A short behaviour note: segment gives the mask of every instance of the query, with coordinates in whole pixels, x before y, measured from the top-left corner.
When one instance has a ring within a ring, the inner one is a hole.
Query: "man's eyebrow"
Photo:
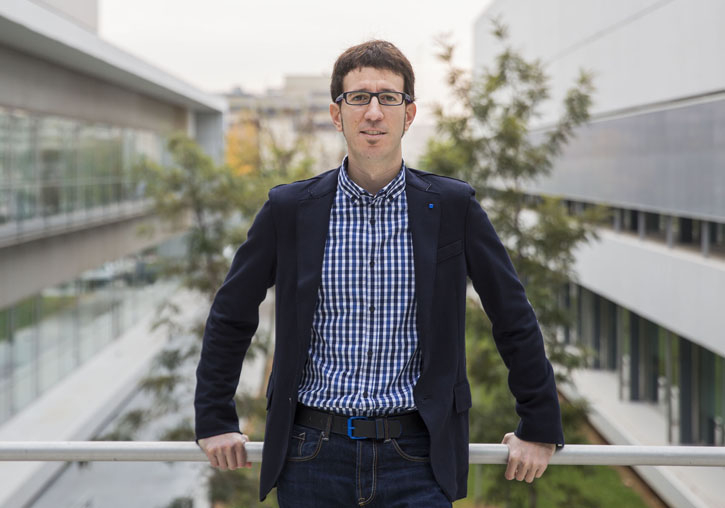
[[[399,91],[393,88],[384,88],[379,91],[383,92],[399,92]],[[359,89],[353,90],[351,91],[371,92],[371,90],[369,88],[365,87]]]

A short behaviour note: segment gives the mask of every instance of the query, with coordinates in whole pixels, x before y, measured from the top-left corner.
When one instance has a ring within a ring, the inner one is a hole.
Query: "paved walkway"
[[[654,404],[642,402],[621,401],[618,397],[617,373],[595,370],[578,370],[573,375],[574,386],[561,386],[560,391],[568,398],[584,397],[590,404],[590,421],[610,444],[627,445],[668,445],[665,416],[660,407]],[[693,507],[698,508],[725,508],[725,467],[692,467],[636,466],[635,470],[658,494],[668,504],[677,508]]]

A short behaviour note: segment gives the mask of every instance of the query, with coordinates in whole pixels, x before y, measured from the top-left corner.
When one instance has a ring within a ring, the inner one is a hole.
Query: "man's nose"
[[[370,102],[367,107],[365,114],[365,118],[369,120],[377,120],[381,119],[384,115],[383,114],[382,108],[379,102],[377,97],[372,97]]]

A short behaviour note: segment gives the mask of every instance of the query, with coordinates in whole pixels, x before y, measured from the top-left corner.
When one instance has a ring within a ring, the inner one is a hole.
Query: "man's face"
[[[414,103],[409,104],[405,102],[397,106],[381,106],[375,96],[368,105],[348,105],[344,100],[330,105],[330,113],[337,130],[342,132],[347,142],[349,156],[352,162],[359,164],[370,162],[389,164],[399,164],[402,157],[401,140],[403,134],[409,127],[415,117],[416,107]],[[343,79],[343,91],[367,91],[374,92],[389,91],[404,92],[404,77],[387,70],[382,70],[366,67],[350,71]]]

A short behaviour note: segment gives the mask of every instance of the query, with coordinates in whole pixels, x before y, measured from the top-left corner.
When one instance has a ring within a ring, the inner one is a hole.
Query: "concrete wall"
[[[32,0],[37,3],[46,6],[50,9],[68,18],[87,29],[97,33],[98,31],[98,0]]]
[[[42,114],[52,114],[94,122],[100,122],[114,125],[149,129],[164,133],[174,130],[186,130],[186,111],[183,107],[171,105],[59,66],[0,44],[0,107],[15,107]]]
[[[158,244],[181,232],[168,229],[156,219],[148,216],[138,216],[59,235],[50,236],[0,249],[0,309],[48,287],[72,279],[85,270],[96,268],[104,263]],[[140,235],[140,229],[153,228],[153,235]]]
[[[725,2],[718,0],[586,0],[498,0],[476,21],[474,41],[475,67],[490,65],[499,50],[490,35],[490,17],[499,15],[509,26],[513,45],[527,56],[542,59],[550,76],[555,101],[547,107],[540,123],[547,124],[553,119],[566,89],[570,86],[581,67],[595,73],[596,96],[593,111],[598,114],[725,90],[725,66],[719,65],[725,48],[722,21],[725,17]]]
[[[662,244],[604,230],[599,232],[602,240],[579,247],[576,252],[576,271],[581,285],[618,304],[634,311],[646,318],[725,357],[725,344],[721,317],[723,308],[723,289],[725,285],[725,261],[702,258],[700,253],[668,248]]]
[[[225,145],[224,128],[224,119],[223,115],[216,113],[210,113],[196,112],[193,116],[194,125],[193,130],[193,136],[204,150],[219,164],[223,162],[224,158]]]

